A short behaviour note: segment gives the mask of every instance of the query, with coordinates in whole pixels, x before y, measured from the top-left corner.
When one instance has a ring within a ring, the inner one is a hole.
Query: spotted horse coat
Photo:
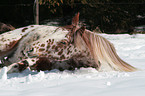
[[[75,68],[86,67],[91,67],[95,68],[99,71],[108,71],[112,70],[123,71],[135,71],[136,69],[119,58],[115,51],[114,47],[109,41],[102,37],[86,29],[85,26],[80,27],[78,26],[79,20],[79,12],[72,20],[72,25],[68,25],[63,27],[50,26],[42,25],[32,25],[4,33],[0,35],[0,57],[2,65],[7,66],[8,68],[8,73],[16,72],[20,72],[24,70],[28,67],[32,70],[38,70],[36,71],[45,70],[50,70],[54,69],[65,70],[74,70]]]

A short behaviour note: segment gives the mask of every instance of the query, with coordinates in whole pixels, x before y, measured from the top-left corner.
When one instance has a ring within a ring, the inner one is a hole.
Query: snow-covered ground
[[[105,37],[114,44],[117,51],[117,52],[122,59],[132,65],[140,69],[139,71],[135,72],[128,72],[130,73],[124,72],[97,72],[95,69],[91,68],[81,68],[80,70],[70,71],[65,71],[61,72],[57,70],[48,71],[44,72],[43,71],[36,73],[38,72],[33,72],[29,71],[29,69],[26,70],[22,73],[15,73],[6,75],[6,71],[7,69],[8,68],[4,67],[0,74],[0,96],[145,96],[145,35],[116,35],[112,35],[100,34]]]

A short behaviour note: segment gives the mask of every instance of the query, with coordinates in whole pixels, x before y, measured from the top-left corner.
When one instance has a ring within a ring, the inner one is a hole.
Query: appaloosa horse
[[[101,36],[88,30],[87,30],[85,26],[78,26],[79,20],[79,12],[72,20],[72,25],[68,25],[63,27],[50,26],[42,25],[32,25],[14,30],[0,35],[0,59],[7,57],[7,60],[3,60],[3,65],[7,66],[8,67],[8,71],[9,73],[16,72],[20,72],[24,70],[28,67],[32,70],[38,70],[36,71],[45,70],[50,70],[54,69],[65,70],[74,70],[75,68],[86,67],[92,67],[99,71],[113,71],[111,70],[120,71],[136,71],[137,69],[123,61],[116,53],[115,49],[112,43],[111,43],[107,40]]]

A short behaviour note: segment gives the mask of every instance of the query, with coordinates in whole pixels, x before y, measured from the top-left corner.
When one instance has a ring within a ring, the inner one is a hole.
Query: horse
[[[79,26],[79,13],[77,13],[72,19],[72,24],[70,25],[65,26],[61,27],[42,25],[31,25],[17,29],[4,33],[0,35],[0,59],[5,59],[3,58],[8,57],[2,62],[5,67],[6,65],[8,69],[8,73],[18,72],[22,72],[23,71],[29,67],[32,70],[40,71],[40,70],[44,71],[46,70],[59,69],[60,71],[67,70],[74,70],[83,67],[85,68],[90,67],[94,68],[100,72],[117,71],[123,72],[121,71],[130,72],[138,70],[124,61],[118,56],[114,47],[113,44],[103,37],[89,30],[87,30],[85,26]]]

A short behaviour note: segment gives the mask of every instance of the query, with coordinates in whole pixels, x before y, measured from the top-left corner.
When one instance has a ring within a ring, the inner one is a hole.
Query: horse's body
[[[16,30],[1,34],[0,37],[0,59],[3,59],[5,56],[8,57],[7,60],[3,60],[1,61],[5,64],[4,65],[8,66],[9,73],[14,72],[20,72],[24,70],[28,67],[32,70],[49,70],[53,69],[66,70],[64,69],[70,70],[74,70],[75,68],[86,67],[91,67],[95,68],[99,71],[109,71],[113,70],[120,71],[135,71],[136,69],[119,58],[113,46],[109,41],[102,37],[88,30],[86,30],[84,26],[79,28],[78,23],[79,14],[78,14],[73,18],[72,23],[73,24],[68,26],[62,27],[49,26],[41,25],[33,25],[22,28],[16,29]]]

